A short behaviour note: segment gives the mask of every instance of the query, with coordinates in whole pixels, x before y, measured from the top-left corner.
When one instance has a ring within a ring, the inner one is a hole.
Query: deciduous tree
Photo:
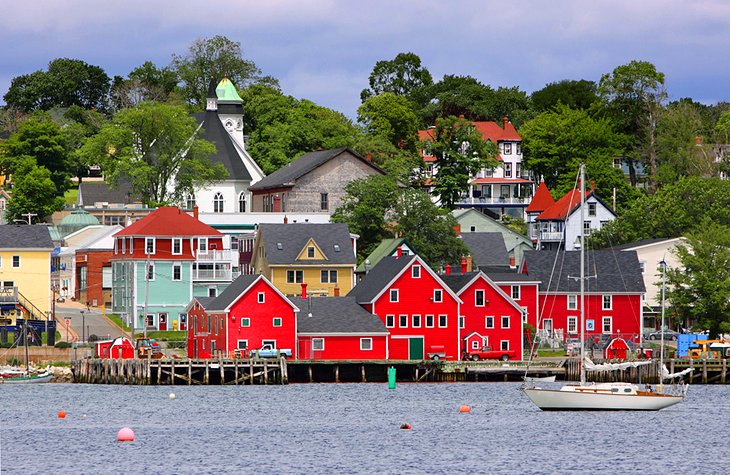
[[[358,121],[363,124],[368,134],[382,136],[389,140],[394,146],[411,150],[415,149],[418,138],[419,121],[412,104],[407,98],[388,92],[368,98],[358,109]]]
[[[596,92],[596,83],[588,80],[561,80],[563,81],[553,82],[548,84],[543,88],[532,93],[530,97],[534,109],[538,112],[542,112],[550,110],[559,104],[565,105],[573,109],[589,109],[598,99]]]
[[[12,223],[16,219],[26,221],[26,217],[21,215],[31,212],[37,216],[36,220],[42,220],[56,211],[64,209],[64,198],[57,195],[56,186],[51,178],[51,172],[44,167],[37,166],[31,158],[27,157],[21,160],[14,182],[13,194],[7,205],[6,216],[7,221]]]
[[[398,54],[393,60],[377,61],[369,77],[370,88],[361,91],[361,99],[363,103],[369,98],[386,93],[390,93],[407,98],[418,106],[423,106],[426,99],[426,90],[434,83],[429,71],[422,64],[419,56],[411,52]]]

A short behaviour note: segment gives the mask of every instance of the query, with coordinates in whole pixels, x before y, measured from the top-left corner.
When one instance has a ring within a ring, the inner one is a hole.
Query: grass
[[[2,346],[7,347],[11,347],[14,341],[15,341],[15,337],[14,332],[8,332],[8,344]],[[41,337],[42,345],[45,346],[47,345],[47,332],[42,332]],[[55,341],[58,342],[62,340],[62,336],[58,329],[55,333]]]
[[[565,351],[562,349],[538,349],[537,354],[538,357],[560,357],[565,356]]]
[[[130,329],[123,320],[122,318],[115,314],[108,314],[107,317],[108,318],[118,326],[122,328],[125,331],[131,331],[131,327]]]
[[[69,189],[65,192],[64,196],[65,204],[70,205],[76,204],[77,203],[78,195],[78,186]]]
[[[186,331],[148,331],[147,334],[148,337],[160,341],[185,341],[187,333]]]

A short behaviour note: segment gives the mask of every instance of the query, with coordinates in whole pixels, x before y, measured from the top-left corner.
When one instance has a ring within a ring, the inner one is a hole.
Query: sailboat
[[[551,389],[534,386],[522,388],[532,402],[542,410],[551,411],[585,410],[594,411],[618,410],[633,411],[654,411],[663,409],[682,402],[685,396],[686,387],[676,393],[665,391],[663,380],[675,375],[666,375],[661,360],[660,367],[660,384],[655,390],[649,387],[642,389],[635,384],[625,382],[587,383],[586,378],[586,370],[614,370],[650,363],[648,362],[633,362],[613,364],[602,364],[594,365],[585,355],[585,245],[581,236],[580,257],[580,332],[581,350],[580,383],[566,385],[558,389]],[[584,229],[583,224],[585,220],[585,164],[580,167],[580,230]]]
[[[28,324],[26,319],[23,323],[22,337],[25,345],[25,370],[15,369],[17,368],[4,369],[0,369],[0,384],[33,383],[42,383],[49,382],[52,378],[52,374],[47,368],[44,372],[37,374],[31,372],[29,366],[28,343]]]

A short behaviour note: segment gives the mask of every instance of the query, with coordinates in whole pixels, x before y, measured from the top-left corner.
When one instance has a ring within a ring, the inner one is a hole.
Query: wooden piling
[[[204,382],[205,385],[208,385],[210,381],[209,374],[209,362],[206,358],[205,363]]]
[[[362,383],[366,383],[367,382],[366,375],[365,365],[361,365],[361,381]]]
[[[267,385],[268,385],[269,374],[268,373],[268,364],[266,359],[264,359],[263,362],[263,370],[264,384]]]
[[[238,385],[239,383],[239,379],[238,362],[238,358],[235,358],[234,361],[234,376],[235,384]]]

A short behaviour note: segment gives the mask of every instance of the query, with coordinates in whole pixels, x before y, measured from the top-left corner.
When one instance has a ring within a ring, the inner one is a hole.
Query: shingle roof
[[[456,294],[477,275],[480,273],[472,271],[464,274],[456,274],[440,275],[440,277]]]
[[[113,189],[105,182],[90,181],[84,181],[79,186],[77,202],[79,206],[84,206],[88,207],[101,202],[121,204],[139,203],[142,202],[131,194],[131,187],[129,183],[121,182]]]
[[[200,137],[215,144],[216,148],[216,153],[208,157],[213,163],[218,163],[223,165],[227,171],[230,179],[239,180],[251,180],[251,176],[236,148],[230,135],[226,130],[219,117],[217,111],[212,110],[208,110],[195,115],[196,120],[202,124],[203,132]]]
[[[148,215],[131,224],[114,236],[177,236],[181,237],[188,236],[223,236],[220,232],[195,218],[176,207],[160,207]]]
[[[645,287],[638,258],[635,251],[627,251],[615,252],[611,250],[586,252],[586,276],[597,276],[586,280],[586,292],[645,293]],[[576,251],[558,251],[557,260],[551,282],[551,274],[556,258],[556,252],[546,251],[525,251],[524,256],[524,261],[529,276],[542,281],[541,292],[576,293],[580,291],[580,282],[574,278],[580,276],[580,253]]]
[[[416,259],[416,256],[389,256],[381,259],[379,263],[363,277],[363,278],[348,294],[348,296],[355,296],[357,303],[369,303],[383,290],[388,283],[406,267]]]
[[[293,223],[289,224],[261,224],[259,228],[260,232],[260,237],[263,241],[269,265],[301,264],[320,265],[324,264],[333,265],[355,265],[356,259],[352,245],[348,226],[343,223]],[[302,251],[310,239],[314,241],[326,258],[326,260],[316,260],[296,261],[297,257]]]
[[[555,201],[545,183],[541,181],[536,191],[528,206],[525,211],[527,213],[544,211],[553,205]]]
[[[258,191],[273,188],[288,187],[293,186],[294,182],[306,174],[330,160],[344,153],[348,153],[358,159],[367,164],[382,174],[385,174],[382,170],[361,156],[357,152],[345,147],[335,149],[318,151],[304,154],[292,162],[264,178],[249,188],[252,191]]]
[[[388,330],[378,316],[367,311],[357,303],[354,297],[346,296],[344,297],[320,297],[304,299],[300,297],[291,297],[292,302],[301,310],[297,316],[297,329],[299,334],[344,333],[351,334],[374,333],[388,334]],[[313,316],[309,317],[310,311]]]
[[[260,275],[241,275],[228,285],[214,300],[204,307],[206,310],[213,311],[223,311],[239,297]]]
[[[200,297],[195,297],[195,300],[197,300],[201,306],[202,308],[207,310],[210,306],[210,304],[217,298],[215,297],[211,297],[204,296]]]
[[[46,249],[51,250],[55,247],[52,242],[48,226],[44,225],[13,225],[0,225],[0,249],[17,249],[21,248],[38,249]]]
[[[411,245],[406,242],[405,238],[390,238],[388,239],[383,239],[379,245],[367,256],[366,260],[371,262],[367,265],[371,268],[375,266],[384,257],[390,255],[394,252],[396,248],[400,247],[404,242],[415,252]],[[366,271],[365,266],[365,260],[357,267],[356,272],[360,273]]]
[[[538,215],[536,219],[541,220],[565,220],[568,215],[580,204],[580,190],[575,189],[568,192],[551,206]],[[592,192],[586,190],[585,195],[586,200]]]
[[[461,234],[462,240],[472,256],[474,264],[480,266],[509,265],[509,259],[503,237],[502,233],[496,232],[470,232]]]

